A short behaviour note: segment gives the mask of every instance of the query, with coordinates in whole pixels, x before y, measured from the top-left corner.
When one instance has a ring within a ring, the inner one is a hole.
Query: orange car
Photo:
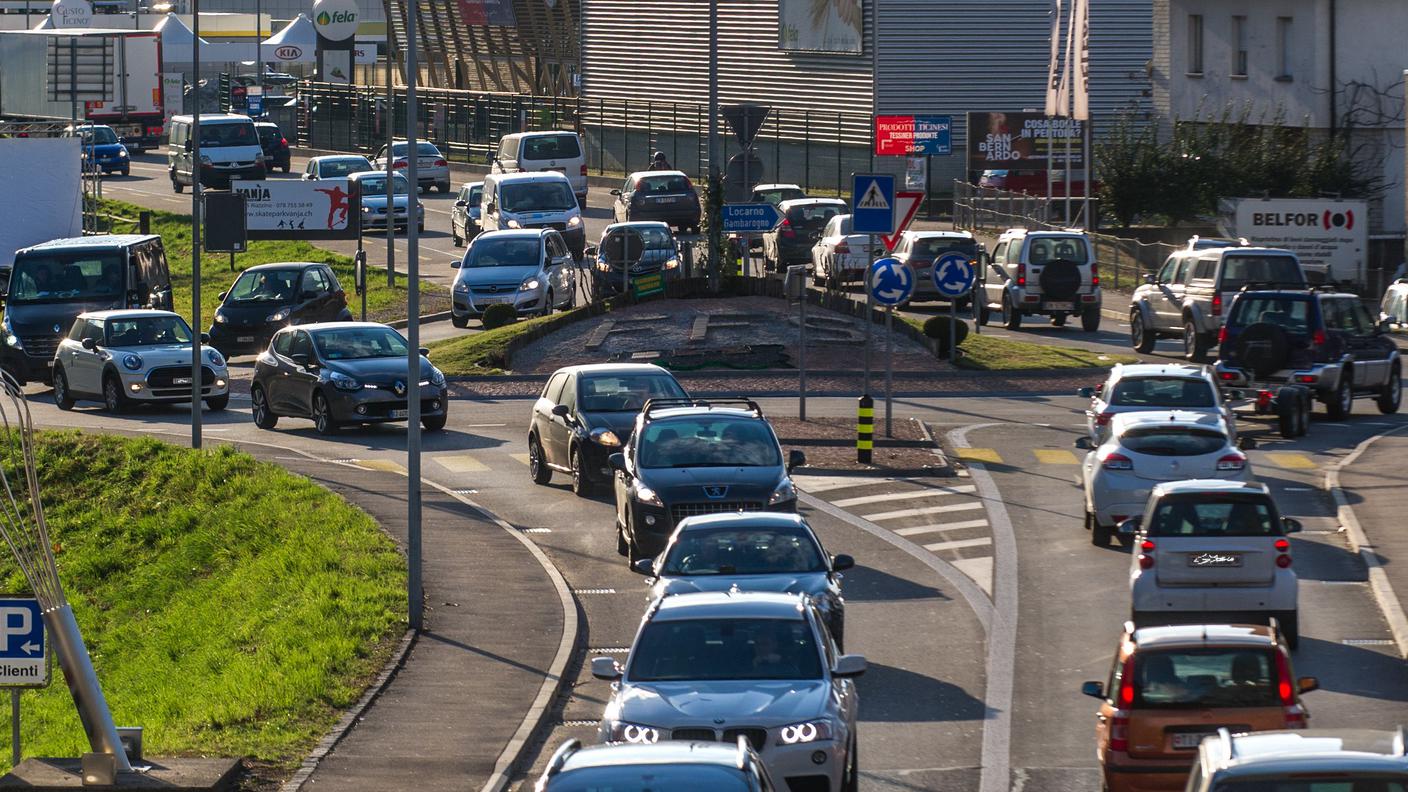
[[[1295,678],[1288,650],[1273,619],[1272,625],[1184,625],[1137,628],[1126,622],[1108,682],[1085,682],[1081,692],[1102,700],[1096,721],[1097,758],[1102,770],[1102,788],[1111,792],[1143,792],[1147,790],[1183,790],[1201,740],[1225,727],[1234,733],[1305,727],[1308,716],[1299,695],[1319,687],[1315,677]]]

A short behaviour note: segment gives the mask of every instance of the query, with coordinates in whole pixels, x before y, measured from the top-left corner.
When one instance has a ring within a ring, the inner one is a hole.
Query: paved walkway
[[[1358,458],[1340,472],[1340,484],[1388,585],[1378,585],[1375,595],[1397,602],[1397,613],[1381,604],[1402,654],[1408,657],[1408,622],[1403,619],[1403,612],[1408,609],[1408,532],[1403,531],[1405,516],[1408,512],[1408,469],[1401,461],[1408,457],[1408,434],[1399,433],[1380,437],[1369,445]],[[1373,409],[1369,402],[1358,402],[1355,409]]]

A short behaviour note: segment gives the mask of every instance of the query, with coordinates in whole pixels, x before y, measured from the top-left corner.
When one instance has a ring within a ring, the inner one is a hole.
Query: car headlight
[[[796,492],[794,484],[790,478],[786,478],[780,483],[779,483],[769,498],[769,505],[773,505],[784,502],[796,499]]]
[[[621,445],[619,438],[613,431],[605,428],[598,428],[591,431],[590,436],[593,441],[601,445],[611,447],[616,447]]]
[[[468,282],[462,280],[456,282],[454,285],[454,291],[462,293],[467,293],[471,290]]]
[[[226,363],[225,360],[218,350],[211,348],[207,348],[207,355],[213,366],[220,367],[224,367]]]
[[[663,503],[654,490],[647,486],[637,483],[635,489],[635,498],[642,503],[659,507],[664,508]]]
[[[514,219],[509,219],[506,223],[507,227],[511,229],[517,229],[522,227],[518,220]]]
[[[126,158],[129,156],[127,151],[124,149],[120,149],[117,153],[118,158]]]
[[[356,391],[361,389],[361,384],[355,379],[339,372],[330,372],[330,380],[336,389],[347,391]]]
[[[8,332],[5,337],[6,344],[10,346],[18,349],[22,347],[20,339],[12,332]]]
[[[372,207],[367,205],[363,205],[360,210],[364,213],[369,213],[373,211]]]
[[[660,738],[660,731],[654,727],[626,722],[614,722],[610,731],[610,738],[612,742],[623,742],[631,744],[655,744]]]
[[[793,745],[809,743],[822,740],[830,740],[832,736],[832,724],[827,718],[784,726],[780,729],[777,744],[782,745]]]
[[[540,282],[536,276],[529,276],[524,279],[520,287],[520,290],[529,290],[527,291],[535,290],[540,287]]]
[[[262,152],[255,155],[255,162],[261,164],[265,162],[265,156]]]
[[[217,311],[213,318],[214,323],[219,324],[223,324],[227,322],[228,318],[224,314]]]
[[[668,270],[672,270],[678,268],[680,264],[679,260],[676,258],[672,258],[663,263],[663,269]]]
[[[124,367],[132,371],[136,371],[142,368],[142,360],[140,356],[136,354],[130,353],[123,356],[122,362]]]
[[[205,155],[201,155],[200,160],[201,164],[207,166],[212,165],[212,161],[210,157]]]
[[[438,387],[443,387],[446,383],[446,378],[442,371],[437,368],[432,367],[429,382]]]
[[[266,321],[271,322],[279,322],[287,319],[290,313],[290,308],[284,308],[266,317]]]
[[[573,216],[568,220],[567,225],[570,227],[577,227],[583,224],[580,216]]]

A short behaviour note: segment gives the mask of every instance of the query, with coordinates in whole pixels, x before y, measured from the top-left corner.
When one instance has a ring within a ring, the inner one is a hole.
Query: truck
[[[78,79],[87,83],[90,78],[103,85],[104,99],[76,103],[78,121],[109,125],[134,154],[158,147],[163,133],[164,116],[161,35],[153,31],[84,31]],[[55,99],[53,80],[67,81],[66,60],[70,38],[61,31],[0,31],[0,113],[5,120],[72,120],[76,108],[66,97]],[[62,73],[53,75],[50,61],[54,59]]]

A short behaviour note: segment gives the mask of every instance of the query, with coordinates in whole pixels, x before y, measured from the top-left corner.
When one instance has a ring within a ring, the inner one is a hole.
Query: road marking
[[[1287,469],[1314,469],[1318,466],[1305,454],[1294,452],[1270,452],[1265,455],[1268,460],[1277,466]]]
[[[907,509],[863,515],[864,519],[872,521],[878,521],[913,516],[960,511],[979,510],[983,508],[983,503],[976,501],[964,503],[930,507]]]
[[[931,497],[975,492],[975,485],[961,485],[954,487],[943,487],[914,491],[854,497],[833,501],[834,505],[841,507],[853,506],[892,500]]]
[[[924,545],[925,549],[935,552],[944,550],[959,549],[969,547],[986,546],[991,545],[992,541],[991,537],[981,537],[972,539],[950,541],[928,544]]]
[[[525,528],[521,529],[523,533],[538,534],[550,533],[553,531],[548,528]]]
[[[1350,426],[1345,423],[1323,423],[1321,424],[1316,424],[1319,426],[1339,428],[1347,428]]]
[[[1291,492],[1303,492],[1314,491],[1314,488],[1308,487],[1283,487],[1284,491]]]
[[[403,466],[396,462],[389,460],[379,460],[375,459],[369,460],[358,459],[353,461],[353,464],[364,469],[386,472],[405,474],[407,471]]]
[[[433,456],[432,459],[453,473],[464,473],[489,471],[489,467],[471,455],[462,454],[460,455],[447,455]]]
[[[956,560],[951,563],[971,579],[985,592],[991,596],[993,559],[989,556],[977,558]]]
[[[1344,639],[1340,642],[1345,645],[1354,646],[1390,646],[1395,645],[1395,641],[1388,639]]]
[[[608,595],[617,593],[614,588],[587,588],[585,589],[572,589],[572,593],[579,595]]]
[[[911,536],[926,533],[963,529],[987,527],[989,523],[984,519],[949,523],[935,524],[897,529],[893,532],[900,536]]]
[[[1039,463],[1048,464],[1075,465],[1080,463],[1077,457],[1070,451],[1062,449],[1033,449],[1033,453]]]
[[[529,455],[525,453],[511,453],[509,456],[525,465],[530,465],[530,460]]]
[[[1379,427],[1394,427],[1402,425],[1398,423],[1380,422],[1366,422],[1361,425]]]
[[[793,478],[806,492],[813,493],[836,489],[865,486],[889,482],[905,481],[896,477],[833,476],[826,476],[802,474]]]
[[[956,453],[959,458],[966,461],[984,463],[1001,464],[1003,460],[999,453],[995,449],[985,448],[957,448]]]
[[[469,428],[479,428],[502,427],[508,426],[506,423],[483,423],[479,424],[467,424],[462,426]]]

